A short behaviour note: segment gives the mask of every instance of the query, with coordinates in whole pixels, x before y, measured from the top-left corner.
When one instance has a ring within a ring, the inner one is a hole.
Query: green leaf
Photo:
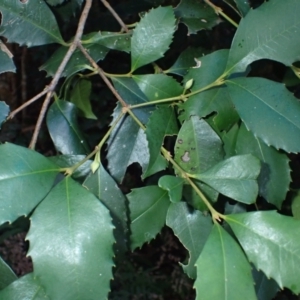
[[[0,30],[0,36],[5,36],[10,43],[18,43],[20,46],[25,45],[29,47],[53,43],[58,43],[63,44],[64,42],[61,36],[58,25],[53,14],[50,9],[44,1],[34,1],[30,0],[24,1],[20,1],[2,0],[0,3],[0,11],[2,15],[2,20]]]
[[[152,114],[149,119],[145,133],[148,141],[148,144],[150,157],[148,166],[142,177],[145,178],[157,172],[157,168],[156,168],[158,161],[164,159],[161,155],[160,150],[163,144],[165,136],[170,135],[176,135],[178,131],[177,119],[175,115],[174,108],[167,105],[160,105]],[[164,160],[164,169],[167,165],[167,160]]]
[[[6,262],[0,257],[0,290],[2,290],[3,289],[14,281],[17,280],[17,276],[16,275]],[[1,292],[0,295],[1,297]]]
[[[237,7],[241,13],[243,15],[241,16],[246,16],[248,12],[249,12],[251,8],[250,4],[250,0],[234,0],[237,6]]]
[[[97,119],[92,110],[91,104],[90,102],[91,86],[91,82],[88,80],[82,79],[84,80],[79,80],[76,84],[73,90],[70,98],[70,102],[74,103],[80,110],[80,111],[85,118],[93,119]]]
[[[220,162],[203,173],[194,175],[192,176],[204,182],[226,196],[243,203],[250,204],[255,202],[258,194],[258,186],[256,180],[260,172],[260,162],[257,158],[250,154],[246,155],[234,156]]]
[[[288,152],[300,152],[300,142],[299,138],[300,132],[300,119],[298,116],[300,113],[300,102],[287,90],[283,84],[278,83],[262,78],[238,78],[226,81],[229,89],[230,95],[238,113],[248,129],[253,132],[254,136],[259,138],[268,145],[273,145],[276,149],[281,148]]]
[[[255,212],[226,216],[225,220],[229,224],[243,248],[250,261],[253,262],[257,269],[262,270],[268,278],[273,277],[281,288],[286,287],[293,291],[297,295],[300,291],[300,282],[299,284],[300,270],[298,267],[300,263],[300,221],[293,218],[281,215],[273,211],[264,211],[260,212]]]
[[[228,132],[223,132],[222,135],[222,140],[224,144],[224,148],[225,152],[226,153],[225,158],[228,158],[237,154],[236,151],[236,147],[237,139],[239,131],[239,127],[236,123]]]
[[[49,5],[54,6],[61,4],[67,0],[46,0],[46,1]]]
[[[180,22],[184,23],[188,29],[188,35],[195,34],[199,31],[205,29],[210,29],[219,23],[220,23],[220,20],[211,7],[204,3],[196,0],[181,0],[180,4],[175,8],[175,15],[179,18]]]
[[[30,248],[28,254],[32,257],[34,266],[34,275],[38,277],[51,299],[77,300],[88,299],[105,299],[109,291],[110,281],[112,277],[113,255],[112,247],[114,242],[113,235],[113,228],[108,210],[104,206],[95,196],[70,178],[67,177],[55,186],[44,200],[37,208],[31,218],[31,226],[27,238],[30,242]]]
[[[131,42],[131,72],[142,66],[161,58],[168,49],[172,41],[174,30],[175,32],[175,18],[172,7],[168,6],[169,7],[160,7],[153,9],[143,17],[134,30]]]
[[[0,291],[0,297],[1,299],[10,300],[42,300],[49,299],[45,293],[43,287],[40,283],[37,278],[34,277],[33,273],[30,273],[20,278],[12,283],[4,289]]]
[[[127,195],[129,202],[130,213],[131,227],[131,249],[133,250],[138,247],[141,247],[144,243],[148,242],[154,238],[161,230],[165,223],[167,213],[170,203],[168,192],[162,189],[157,186],[148,186],[141,188],[133,189],[130,194]]]
[[[274,299],[276,295],[279,290],[279,288],[276,282],[272,279],[268,279],[264,273],[260,271],[257,271],[255,267],[252,270],[252,275],[255,283],[255,287],[257,298],[259,300],[270,300]]]
[[[120,121],[111,134],[108,140],[107,144],[107,150],[108,168],[112,176],[116,181],[121,182],[128,166],[135,162],[139,163],[142,168],[143,172],[144,172],[148,164],[150,155],[149,157],[148,143],[144,131],[140,129],[138,125],[129,115],[125,115]],[[120,112],[119,106],[113,113],[113,122],[118,116]]]
[[[203,172],[218,162],[221,161],[223,157],[222,142],[218,135],[213,130],[204,120],[192,115],[191,119],[184,122],[178,134],[175,146],[175,160],[179,165],[182,168],[187,172],[193,174]]]
[[[115,254],[119,254],[124,253],[127,249],[127,234],[128,234],[126,198],[118,187],[116,183],[112,178],[106,171],[101,164],[97,171],[89,175],[84,182],[83,185],[85,187],[97,197],[109,210],[112,217],[114,226],[115,226],[114,235],[116,240],[116,244],[114,246],[115,250]]]
[[[186,203],[180,202],[182,203],[171,204],[168,210],[167,216],[166,223],[174,232],[180,241],[189,252],[189,260],[187,265],[182,264],[183,269],[186,274],[191,278],[196,279],[196,272],[195,263],[199,256],[204,246],[212,228],[211,218],[196,210],[191,210]]]
[[[299,190],[296,195],[293,199],[291,208],[292,210],[293,215],[295,219],[300,220],[300,195]]]
[[[200,48],[188,48],[181,52],[179,56],[175,62],[168,70],[164,71],[166,73],[170,73],[175,74],[181,76],[185,76],[192,67],[196,67],[197,63],[195,59],[201,57],[208,52],[207,51],[207,50]]]
[[[56,149],[63,154],[85,154],[89,152],[89,147],[79,127],[77,120],[77,109],[74,104],[63,100],[56,100],[51,106],[48,111],[47,116],[47,126],[51,137]]]
[[[5,45],[5,44],[0,41],[0,59],[1,63],[0,68],[0,74],[6,72],[16,72],[16,68],[14,62],[12,58],[13,56],[9,50]]]
[[[122,51],[129,53],[131,49],[131,33],[108,32],[102,31],[103,32],[98,31],[100,32],[94,32],[83,36],[82,38],[82,42],[84,45],[87,44],[92,43],[90,44],[96,43],[96,44],[104,46],[110,49],[112,49]]]
[[[0,145],[0,158],[1,162],[0,175],[0,224],[7,222],[12,222],[20,216],[25,215],[26,217],[47,194],[52,187],[55,179],[59,172],[59,168],[42,155],[26,148],[7,143]]]
[[[284,153],[280,153],[273,148],[266,145],[258,138],[254,137],[252,133],[248,131],[244,125],[242,125],[239,131],[237,140],[236,149],[236,154],[246,154],[251,153],[261,160],[261,172],[258,178],[259,190],[259,194],[267,200],[268,202],[273,204],[280,209],[283,201],[285,200],[287,191],[288,191],[291,180],[289,163],[289,159]]]
[[[158,184],[159,187],[167,191],[168,191],[169,197],[171,202],[176,203],[180,201],[182,197],[182,194],[184,179],[177,177],[169,175],[165,175],[160,178]]]
[[[299,11],[299,4],[298,0],[289,0],[285,1],[277,0],[262,3],[256,10],[250,10],[246,17],[241,20],[231,46],[229,57],[226,69],[226,73],[236,73],[245,71],[246,67],[254,61],[262,59],[269,59],[277,61],[289,66],[300,59],[300,54],[298,50],[300,46],[300,21],[298,17]]]
[[[86,58],[80,50],[76,49],[67,64],[62,73],[61,77],[68,77],[83,70],[85,70],[87,65],[90,65]],[[38,69],[43,70],[47,72],[47,75],[53,77],[61,63],[67,52],[69,48],[62,46],[56,50],[52,56]],[[83,47],[88,51],[90,56],[97,62],[104,59],[109,50],[105,47],[97,44],[88,44]]]
[[[150,100],[148,101],[153,101],[168,98],[180,96],[183,92],[183,87],[173,78],[164,74],[150,74],[148,75],[134,75],[133,78],[138,85],[141,90],[146,96]]]
[[[47,158],[58,166],[62,168],[66,168],[71,167],[85,159],[87,157],[84,155],[60,155],[56,156],[49,157]],[[80,178],[85,177],[89,174],[91,170],[90,166],[92,162],[91,160],[88,160],[76,169],[72,175],[73,178]]]
[[[0,102],[0,130],[2,124],[6,119],[9,113],[10,109],[9,107],[5,102],[1,101]],[[1,61],[1,57],[0,59]]]
[[[196,263],[197,271],[197,278],[194,285],[197,295],[196,299],[202,300],[223,299],[238,300],[246,298],[248,300],[254,300],[256,299],[250,265],[240,247],[236,242],[220,225],[216,223],[213,228],[209,237]]]

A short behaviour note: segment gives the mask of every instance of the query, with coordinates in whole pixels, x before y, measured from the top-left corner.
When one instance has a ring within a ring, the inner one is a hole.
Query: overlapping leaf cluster
[[[47,296],[54,299],[105,299],[109,291],[109,283],[112,278],[113,256],[141,246],[155,238],[165,224],[171,228],[189,253],[187,262],[182,263],[183,271],[195,281],[197,299],[240,299],[247,295],[247,299],[271,299],[279,288],[287,287],[294,293],[300,293],[300,254],[300,220],[271,211],[259,211],[258,199],[280,211],[291,181],[288,153],[298,153],[300,149],[300,104],[293,94],[281,83],[258,77],[247,77],[252,62],[264,59],[274,60],[290,68],[300,57],[300,5],[298,0],[271,0],[252,10],[248,1],[225,1],[242,17],[229,50],[220,50],[204,55],[202,49],[186,49],[168,70],[161,70],[156,63],[172,45],[177,22],[185,23],[190,34],[215,26],[221,21],[207,1],[182,0],[177,7],[159,6],[148,11],[129,33],[93,32],[82,37],[82,43],[95,61],[103,60],[111,49],[130,53],[130,71],[126,74],[106,74],[125,103],[118,103],[115,108],[107,142],[107,171],[101,163],[100,149],[106,140],[101,141],[93,163],[93,172],[89,170],[90,163],[82,158],[92,150],[76,117],[98,119],[89,100],[92,87],[89,77],[82,78],[86,71],[91,69],[85,56],[77,49],[62,74],[66,78],[63,87],[65,97],[56,97],[47,114],[47,127],[55,147],[61,155],[49,159],[36,152],[9,143],[0,145],[0,223],[16,221],[17,217],[30,215],[31,226],[27,238],[30,243],[29,254],[33,258],[34,272],[17,279],[5,263],[1,262],[1,272],[9,278],[2,284],[0,295],[3,299],[16,299],[26,291],[27,299],[39,299]],[[2,18],[0,32],[8,41],[31,47],[57,42],[62,46],[40,67],[53,77],[68,48],[68,44],[62,38],[53,14],[44,1],[38,1],[38,7],[33,0],[12,2],[5,0],[0,3]],[[126,173],[127,167],[134,163],[140,164],[145,186],[133,189],[126,197],[118,187]],[[6,51],[0,51],[1,72],[13,71],[13,61]],[[9,113],[8,105],[0,101],[0,126]],[[293,213],[299,219],[299,199],[293,203]],[[153,64],[154,72],[140,72],[140,68]],[[59,5],[65,1],[46,1],[51,5]],[[166,143],[166,137],[174,137],[170,143]],[[37,11],[42,18],[30,11]]]

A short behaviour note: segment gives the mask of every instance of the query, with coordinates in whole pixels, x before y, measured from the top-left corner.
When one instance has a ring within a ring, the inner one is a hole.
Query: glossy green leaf
[[[272,279],[268,279],[266,275],[262,272],[261,271],[257,271],[255,267],[252,270],[252,274],[255,284],[255,289],[257,297],[258,300],[270,300],[274,299],[276,295],[279,290],[279,287],[276,282]]]
[[[1,162],[0,175],[0,225],[7,221],[12,222],[20,216],[25,215],[26,217],[47,194],[51,188],[57,175],[59,172],[59,168],[42,155],[26,148],[7,143],[0,145],[0,158]]]
[[[95,43],[106,47],[110,49],[112,49],[122,51],[129,53],[131,48],[131,33],[108,32],[102,31],[103,32],[98,31],[99,32],[94,32],[83,36],[82,40],[83,44],[91,43]]]
[[[42,285],[40,283],[37,278],[34,277],[33,273],[30,273],[20,278],[12,283],[4,289],[0,291],[0,299],[11,300],[43,300],[48,299],[50,298],[46,295]]]
[[[68,77],[72,75],[85,69],[87,65],[90,65],[88,61],[85,57],[80,50],[76,49],[67,64],[62,73],[61,77]],[[39,69],[47,72],[47,75],[53,77],[66,54],[69,49],[63,46],[58,48],[54,53]],[[88,51],[90,56],[97,62],[104,59],[109,50],[105,47],[101,45],[96,44],[88,44],[84,45],[85,49]]]
[[[54,16],[50,9],[44,1],[32,1],[34,0],[21,1],[1,0],[0,5],[0,11],[2,15],[2,20],[0,30],[0,36],[6,37],[11,44],[13,42],[30,47],[52,43],[64,43]]]
[[[75,165],[85,159],[87,157],[84,155],[60,155],[56,156],[48,157],[49,161],[50,160],[58,166],[62,168],[66,168],[71,167]],[[88,160],[77,168],[72,175],[73,178],[79,178],[86,177],[91,171],[90,164],[91,166],[92,161]]]
[[[212,8],[205,3],[194,0],[182,0],[179,4],[175,9],[175,14],[178,19],[187,26],[188,30],[188,34],[195,34],[199,31],[205,29],[210,29],[216,25],[220,22],[220,20]]]
[[[192,67],[196,67],[198,62],[194,59],[196,59],[203,56],[203,55],[207,53],[207,50],[200,48],[187,48],[187,49],[181,52],[179,56],[175,62],[168,70],[164,71],[166,73],[170,73],[175,74],[181,76],[185,76]]]
[[[0,41],[0,59],[1,63],[0,68],[0,74],[6,72],[16,72],[16,68],[14,62],[12,58],[13,56],[10,52],[8,48]]]
[[[288,0],[286,1],[276,0],[265,2],[256,9],[251,11],[241,20],[231,46],[230,52],[226,69],[226,73],[236,73],[245,71],[246,67],[254,61],[262,59],[268,59],[275,60],[289,66],[296,61],[300,59],[300,54],[298,50],[300,46],[300,21],[298,17],[300,8],[298,0]]]
[[[258,178],[259,190],[259,194],[267,200],[268,202],[273,204],[280,209],[283,201],[285,200],[287,191],[288,191],[291,180],[289,162],[289,160],[285,153],[280,153],[272,147],[266,145],[258,138],[254,137],[252,133],[248,131],[244,125],[240,128],[238,135],[236,147],[236,154],[246,154],[251,153],[261,160],[261,172]]]
[[[76,105],[80,110],[80,111],[84,117],[91,119],[97,119],[97,118],[93,112],[92,109],[90,101],[91,87],[91,82],[88,80],[82,79],[84,80],[79,80],[74,87],[71,94],[70,101]]]
[[[159,187],[167,191],[168,191],[169,197],[171,202],[176,203],[180,201],[182,197],[182,193],[184,181],[182,178],[169,175],[164,175],[159,179],[158,184]]]
[[[196,279],[196,272],[195,263],[199,256],[202,250],[211,231],[212,227],[212,222],[210,217],[205,215],[197,210],[191,210],[186,203],[182,202],[181,203],[171,204],[168,210],[167,216],[166,223],[174,232],[180,241],[189,252],[189,260],[187,265],[183,264],[182,265],[184,272],[191,278]]]
[[[300,282],[299,284],[300,270],[298,267],[300,263],[300,221],[290,217],[281,215],[273,211],[264,211],[260,212],[255,212],[226,216],[225,220],[229,224],[243,248],[250,261],[253,262],[257,269],[262,270],[268,278],[274,278],[281,288],[286,287],[293,291],[297,295],[300,291]]]
[[[70,178],[67,177],[55,186],[44,200],[37,208],[31,217],[31,226],[27,238],[30,242],[30,248],[28,254],[32,257],[34,266],[34,275],[38,277],[51,299],[77,300],[88,299],[105,299],[110,289],[110,281],[112,277],[113,258],[113,228],[108,210],[95,196]]]
[[[141,188],[133,189],[130,194],[127,195],[129,201],[130,215],[131,241],[131,248],[134,249],[141,246],[145,243],[153,239],[161,230],[165,223],[167,213],[170,203],[168,192],[162,189],[157,186],[148,186]]]
[[[293,199],[291,208],[292,210],[293,215],[295,219],[300,220],[300,195],[299,190]]]
[[[128,166],[135,162],[139,163],[144,173],[149,161],[149,155],[148,144],[145,133],[129,115],[127,115],[122,118],[118,124],[112,132],[108,140],[107,150],[108,168],[113,178],[118,182],[122,181],[125,173]],[[113,122],[118,116],[121,110],[117,108],[113,114]]]
[[[254,136],[258,137],[265,143],[284,150],[288,152],[300,152],[300,142],[299,138],[300,132],[300,119],[298,116],[300,113],[300,102],[287,90],[283,84],[278,83],[262,78],[238,78],[226,81],[228,86],[231,99],[235,106],[238,113],[248,129],[253,132]]]
[[[0,128],[1,130],[1,126],[3,122],[4,122],[8,115],[10,110],[9,106],[3,101],[0,101]]]
[[[149,163],[145,172],[144,172],[142,177],[145,178],[157,172],[157,168],[156,167],[159,160],[162,160],[160,150],[163,144],[165,136],[176,135],[178,131],[177,119],[175,115],[174,108],[167,105],[161,105],[153,112],[149,119],[145,133],[148,141],[149,152],[150,156]],[[167,163],[166,159],[164,160],[164,165],[166,169]]]
[[[233,199],[243,203],[250,204],[255,202],[258,194],[258,185],[256,180],[260,172],[260,161],[254,156],[250,154],[246,155],[234,156],[220,162],[203,173],[194,175],[192,176],[204,182],[215,189],[219,192]]]
[[[47,3],[52,6],[55,6],[63,3],[67,1],[65,0],[46,0]]]
[[[243,15],[241,16],[246,16],[246,14],[250,11],[251,7],[250,4],[250,0],[234,0],[235,4],[236,2],[237,7],[241,13]]]
[[[248,300],[256,300],[253,280],[251,274],[251,268],[241,248],[236,242],[220,225],[216,223],[213,228],[209,237],[196,263],[197,271],[197,278],[194,285],[197,295],[196,299],[202,300],[223,299],[238,300],[246,298]]]
[[[138,85],[141,90],[146,96],[150,100],[148,101],[153,101],[168,98],[179,96],[183,93],[183,87],[173,78],[164,74],[151,74],[147,75],[134,75],[133,77],[135,81]]]
[[[2,290],[3,289],[14,281],[17,280],[17,276],[16,275],[6,262],[0,257],[0,290]],[[1,297],[1,292],[0,295]]]
[[[203,172],[223,159],[222,141],[212,128],[205,121],[193,115],[190,119],[184,122],[178,134],[175,146],[175,161],[187,172],[193,174]]]
[[[160,7],[150,10],[141,20],[137,25],[133,33],[131,44],[131,70],[132,72],[138,68],[149,63],[161,58],[168,49],[172,41],[174,30],[175,32],[175,18],[172,7],[168,6],[169,7]]]
[[[228,132],[223,132],[222,135],[222,140],[224,144],[224,148],[225,154],[226,152],[225,158],[228,158],[237,154],[236,151],[236,145],[239,131],[239,127],[236,123]]]
[[[85,154],[89,152],[89,147],[79,127],[77,120],[77,109],[75,105],[69,102],[61,100],[56,100],[51,106],[48,111],[47,116],[47,125],[51,138],[54,143],[56,149],[63,154]]]
[[[84,182],[83,185],[85,187],[97,197],[109,210],[112,217],[114,226],[115,226],[114,235],[116,240],[116,244],[114,246],[116,255],[125,252],[127,249],[127,234],[128,234],[126,198],[118,187],[116,183],[112,178],[107,172],[101,164],[97,171],[89,175]]]

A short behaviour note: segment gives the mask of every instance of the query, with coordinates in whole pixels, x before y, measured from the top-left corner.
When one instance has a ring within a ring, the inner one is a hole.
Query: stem
[[[237,28],[238,26],[238,24],[234,21],[227,15],[223,12],[222,8],[219,7],[215,5],[209,0],[204,0],[204,2],[210,6],[214,10],[217,15],[221,15],[223,17],[234,26]]]
[[[92,4],[92,0],[86,0],[86,2],[80,18],[74,40],[71,45],[62,61],[51,82],[48,88],[47,94],[41,109],[39,115],[35,128],[29,147],[30,149],[34,149],[36,144],[37,140],[41,127],[44,118],[51,99],[56,86],[61,76],[61,75],[70,59],[75,51],[78,45],[83,34],[84,27]]]

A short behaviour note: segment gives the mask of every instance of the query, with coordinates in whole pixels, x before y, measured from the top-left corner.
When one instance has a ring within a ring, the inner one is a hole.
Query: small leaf
[[[147,138],[150,156],[149,163],[146,170],[143,174],[142,178],[145,178],[159,171],[155,167],[159,159],[162,159],[160,151],[164,141],[165,136],[170,135],[176,135],[178,131],[177,119],[175,115],[174,108],[166,105],[161,105],[153,112],[149,119],[145,133]],[[166,169],[167,161],[165,161],[164,166]]]
[[[198,66],[197,65],[196,59],[203,56],[203,55],[207,53],[207,50],[200,48],[187,48],[187,49],[181,52],[179,56],[175,62],[171,67],[171,68],[166,71],[163,72],[168,73],[170,73],[175,74],[181,76],[185,76],[188,72],[190,68]]]
[[[53,14],[50,9],[44,1],[34,1],[30,0],[24,1],[20,1],[2,0],[0,4],[0,11],[2,14],[2,20],[0,30],[0,36],[5,36],[10,43],[14,42],[19,44],[20,46],[25,45],[29,47],[42,45],[52,43],[58,43],[63,44],[64,42],[61,36],[57,23]]]
[[[174,30],[175,32],[175,18],[172,7],[160,7],[153,9],[143,17],[134,30],[131,42],[131,72],[142,66],[161,58],[168,49],[172,41]]]
[[[1,130],[1,126],[3,122],[4,122],[8,115],[10,110],[9,106],[4,102],[2,101],[0,101],[0,128]],[[0,59],[1,61],[1,57]]]
[[[300,152],[300,142],[299,138],[300,132],[300,119],[298,116],[300,113],[300,102],[287,90],[283,84],[278,83],[262,78],[237,78],[225,82],[228,86],[231,99],[238,113],[248,129],[253,132],[254,136],[259,138],[268,145],[272,145],[277,149],[283,149],[288,152]]]
[[[74,103],[80,110],[80,111],[85,118],[93,119],[97,119],[97,118],[92,111],[92,109],[90,101],[91,87],[91,82],[88,80],[86,80],[82,79],[84,80],[79,80],[76,84],[73,90],[70,98],[70,102]]]
[[[256,293],[258,300],[270,300],[274,299],[277,293],[280,289],[276,282],[272,279],[268,279],[266,275],[262,272],[261,271],[257,271],[255,267],[252,270],[252,275],[255,283],[255,287]]]
[[[248,65],[255,61],[262,59],[269,59],[277,61],[289,66],[300,59],[300,54],[298,50],[300,46],[300,21],[298,17],[299,11],[299,4],[298,0],[290,0],[286,1],[276,0],[269,2],[265,2],[256,9],[249,11],[245,18],[241,19],[231,47],[226,69],[226,73],[237,73],[245,71]]]
[[[182,197],[182,191],[183,187],[184,179],[177,177],[169,175],[165,175],[160,178],[158,184],[159,187],[167,191],[169,191],[168,192],[170,199],[171,202],[176,203],[180,201]]]
[[[225,158],[228,158],[237,154],[236,151],[236,147],[237,139],[239,131],[239,127],[236,123],[228,132],[223,132],[222,136],[222,140],[224,144],[224,148],[225,152],[226,153]],[[241,152],[240,154],[242,154]]]
[[[0,224],[7,222],[12,222],[20,216],[25,215],[26,217],[47,194],[53,186],[55,178],[59,172],[59,168],[42,155],[26,148],[7,143],[0,145],[0,158],[1,162],[0,175]]]
[[[152,101],[179,96],[183,93],[183,87],[173,78],[164,74],[151,74],[147,75],[134,75],[133,77],[135,81],[138,85],[141,90],[146,96],[150,101]]]
[[[293,215],[295,219],[300,220],[300,195],[299,190],[293,199],[291,208],[292,210]]]
[[[128,232],[127,217],[126,211],[127,212],[126,198],[118,187],[116,183],[112,178],[107,172],[101,164],[97,171],[93,174],[89,175],[84,182],[83,185],[85,187],[99,199],[109,210],[112,217],[114,226],[115,226],[114,235],[116,240],[116,244],[114,246],[115,251],[114,251],[116,255],[123,253],[127,250],[127,236]]]
[[[300,221],[293,218],[281,215],[273,211],[263,211],[261,212],[255,212],[240,214],[226,216],[225,220],[229,224],[243,248],[250,261],[253,262],[257,269],[262,270],[268,278],[274,278],[280,287],[280,288],[287,287],[297,295],[300,291],[300,282],[299,284],[300,270],[298,267],[300,263]]]
[[[34,265],[34,274],[40,281],[51,299],[77,300],[88,299],[105,299],[109,291],[110,281],[112,277],[113,255],[112,247],[114,242],[113,235],[113,228],[108,211],[95,196],[70,178],[67,177],[55,186],[44,200],[37,208],[31,218],[31,226],[27,238],[30,242],[30,248],[28,254],[32,257]]]
[[[166,223],[174,232],[174,234],[178,237],[180,241],[189,252],[189,260],[187,265],[182,264],[183,270],[190,278],[195,279],[196,277],[196,272],[195,263],[199,256],[204,246],[212,228],[211,218],[207,216],[197,210],[191,210],[186,203],[180,202],[182,203],[171,204],[169,208],[167,216]]]
[[[14,62],[12,58],[13,56],[9,50],[5,45],[5,44],[0,41],[0,59],[1,63],[0,68],[0,74],[6,72],[15,72],[16,70],[16,68]]]
[[[199,31],[205,29],[210,29],[216,25],[220,22],[220,20],[211,7],[204,3],[200,2],[196,0],[181,0],[180,4],[175,8],[175,15],[181,20],[179,21],[183,23],[187,26],[188,30],[188,34],[195,34]]]
[[[131,33],[123,33],[109,32],[101,31],[103,32],[97,31],[99,32],[94,32],[83,36],[82,39],[82,43],[85,45],[90,43],[92,44],[96,43],[96,44],[104,46],[107,48],[122,51],[129,53],[131,48],[130,42],[131,40]]]
[[[10,300],[41,300],[49,299],[49,298],[45,293],[43,286],[40,283],[37,278],[35,278],[33,273],[30,273],[20,278],[12,283],[4,289],[0,291],[0,297],[1,299]]]
[[[234,0],[237,6],[237,7],[241,13],[244,18],[250,10],[251,8],[250,4],[250,0]]]
[[[0,280],[0,290],[4,289],[7,286],[16,280],[17,280],[18,277],[16,275],[6,262],[0,257],[0,275],[1,273]],[[1,297],[1,293],[0,291],[0,295]]]
[[[197,271],[197,278],[194,285],[197,295],[196,299],[202,300],[223,299],[238,300],[246,298],[248,300],[256,300],[252,276],[251,275],[251,268],[242,250],[235,240],[218,224],[215,224],[207,241],[196,263]]]
[[[246,155],[234,156],[220,162],[203,173],[194,175],[192,176],[204,182],[219,192],[237,201],[249,204],[254,203],[256,200],[258,192],[258,186],[256,180],[260,172],[260,163],[258,159],[250,154]]]
[[[50,135],[52,139],[57,150],[63,154],[85,154],[89,152],[89,147],[78,125],[76,113],[77,107],[76,109],[75,105],[69,102],[61,100],[56,100],[51,106],[48,111],[47,116],[47,124]]]
[[[85,69],[87,65],[89,65],[88,61],[80,50],[76,49],[67,64],[62,73],[61,77],[68,77]],[[38,69],[43,70],[47,72],[47,75],[53,77],[66,54],[69,48],[62,46],[56,50],[52,56]],[[109,50],[105,47],[97,44],[88,44],[83,47],[88,51],[90,56],[97,62],[104,59]]]
[[[268,202],[273,204],[280,209],[283,201],[285,200],[287,191],[288,191],[291,180],[289,162],[289,160],[285,153],[280,153],[273,148],[263,143],[260,139],[255,137],[248,131],[244,125],[242,125],[239,131],[237,139],[236,150],[236,154],[246,154],[251,153],[261,160],[262,165],[260,174],[258,178],[259,190],[259,194],[267,200]]]
[[[168,207],[169,209],[170,204],[168,192],[162,189],[157,186],[148,186],[143,188],[133,189],[131,193],[127,195],[129,202],[130,213],[131,227],[131,249],[133,250],[138,247],[141,247],[144,243],[148,242],[154,238],[161,230],[165,223]]]
[[[218,135],[213,130],[204,120],[192,115],[191,119],[184,122],[178,134],[175,146],[175,161],[187,172],[193,174],[203,172],[218,162],[222,160],[223,157],[222,142]]]

